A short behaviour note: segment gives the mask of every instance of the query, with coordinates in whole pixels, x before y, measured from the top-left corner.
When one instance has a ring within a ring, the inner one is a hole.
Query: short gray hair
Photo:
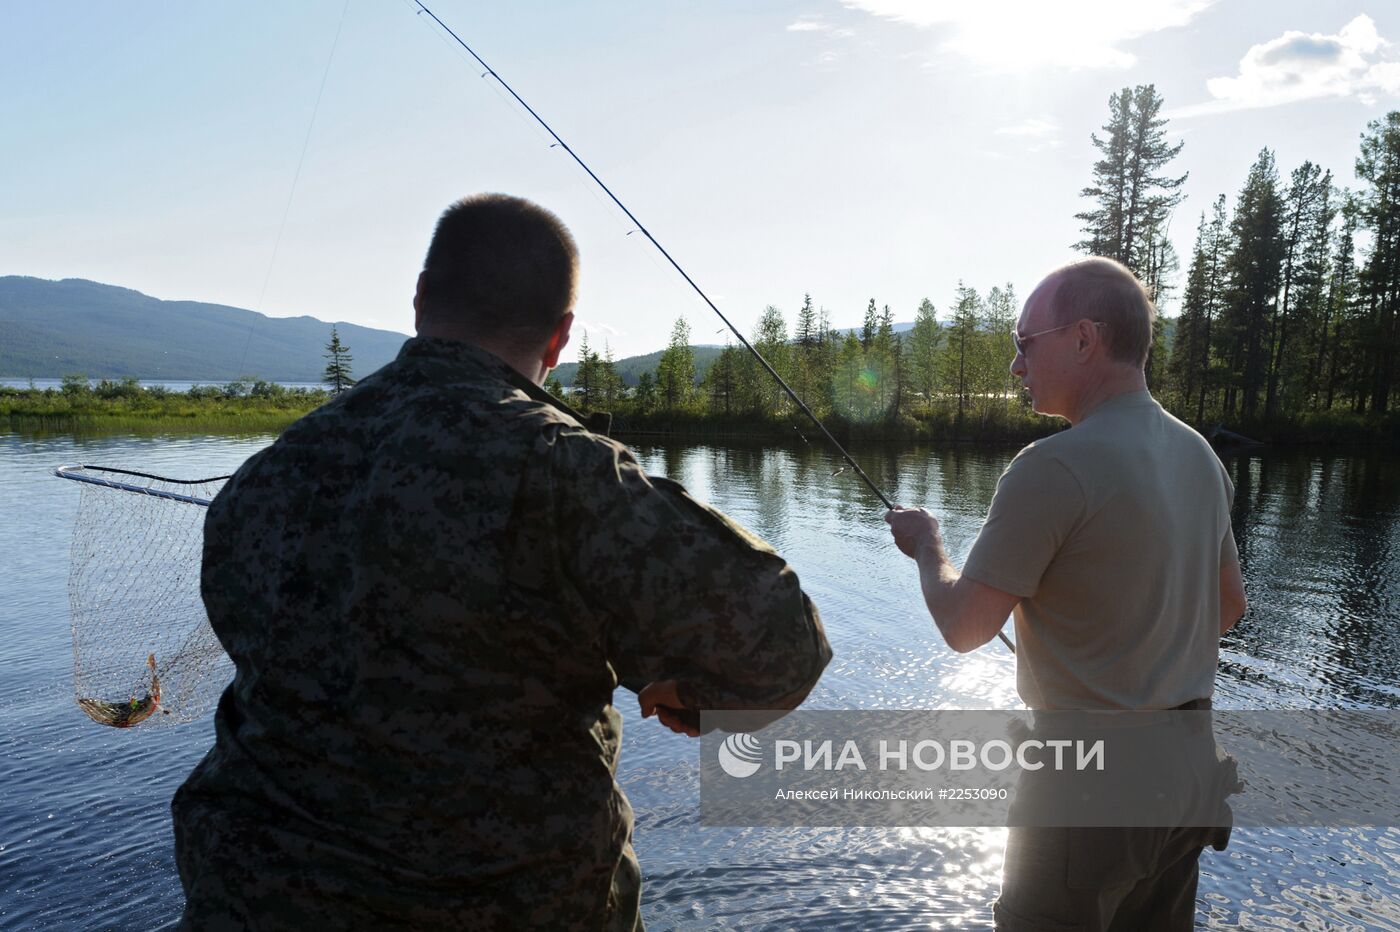
[[[1105,340],[1108,356],[1116,361],[1145,367],[1152,342],[1156,309],[1146,289],[1137,277],[1123,264],[1105,257],[1092,257],[1062,266],[1049,276],[1054,282],[1050,303],[1052,318],[1057,325],[1066,325],[1084,317],[1107,324]]]

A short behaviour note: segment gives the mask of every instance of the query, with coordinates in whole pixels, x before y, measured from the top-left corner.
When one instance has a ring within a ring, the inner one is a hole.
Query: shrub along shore
[[[287,387],[259,380],[241,380],[221,385],[198,385],[186,392],[172,392],[158,386],[142,387],[138,380],[102,381],[91,387],[85,379],[73,377],[60,389],[0,388],[0,414],[13,432],[31,433],[275,433],[333,397],[330,391]],[[956,410],[932,405],[876,420],[860,420],[833,413],[823,418],[824,425],[839,441],[1026,443],[1062,430],[1065,422],[1036,415],[1024,404],[1015,400],[991,415],[958,417]],[[621,437],[709,440],[737,439],[824,445],[821,433],[806,417],[794,412],[768,416],[734,416],[689,410],[638,411],[624,400],[614,413],[612,432]],[[1305,413],[1295,417],[1201,425],[1202,432],[1210,435],[1218,428],[1269,444],[1365,444],[1400,447],[1400,412],[1380,416],[1334,411]]]
[[[21,389],[0,387],[0,416],[6,419],[11,430],[30,433],[275,433],[332,397],[325,390],[293,389],[260,380],[239,380],[221,385],[197,385],[186,392],[172,392],[160,386],[141,386],[137,379],[103,380],[91,387],[85,377],[67,377],[60,389]]]

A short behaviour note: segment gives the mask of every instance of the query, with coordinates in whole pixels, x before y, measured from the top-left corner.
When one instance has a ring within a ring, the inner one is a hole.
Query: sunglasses
[[[1059,331],[1075,325],[1079,322],[1074,321],[1069,323],[1024,336],[1020,336],[1014,329],[1011,334],[1014,348],[1018,354],[1024,356],[1030,343],[1038,336]],[[1108,322],[1100,321],[1094,321],[1095,326],[1106,326]]]

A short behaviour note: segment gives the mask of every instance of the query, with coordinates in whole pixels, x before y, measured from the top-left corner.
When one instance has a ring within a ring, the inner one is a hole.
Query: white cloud
[[[940,28],[949,32],[942,47],[997,70],[1023,70],[1041,66],[1076,68],[1127,68],[1137,61],[1134,55],[1120,47],[1127,41],[1165,29],[1186,25],[1216,0],[1081,0],[1069,14],[1063,4],[1040,0],[841,0],[844,6],[922,28]]]
[[[592,319],[586,320],[576,315],[573,326],[574,333],[581,336],[586,334],[591,336],[600,334],[610,338],[625,337],[627,332]]]
[[[851,30],[839,27],[820,19],[811,17],[802,17],[787,26],[786,30],[792,32],[809,32],[820,33],[833,38],[846,38],[855,35]]]
[[[1058,148],[1064,144],[1058,137],[1060,126],[1046,117],[1026,119],[1018,123],[1000,127],[994,130],[994,135],[1012,137],[1021,141],[1021,151],[1025,153],[1035,153]]]
[[[1393,61],[1373,65],[1368,72],[1368,78],[1380,92],[1391,95],[1400,95],[1400,62]]]
[[[1355,97],[1370,104],[1380,95],[1400,95],[1400,61],[1393,60],[1394,45],[1379,36],[1374,22],[1365,14],[1357,16],[1334,35],[1289,31],[1276,38],[1251,47],[1240,61],[1237,75],[1210,79],[1206,86],[1213,100],[1179,109],[1170,116],[1189,116],[1282,105],[1310,99]]]
[[[995,134],[1000,135],[1024,137],[1043,138],[1056,134],[1060,128],[1053,121],[1043,118],[1029,118],[1020,123],[1001,127],[995,130]]]

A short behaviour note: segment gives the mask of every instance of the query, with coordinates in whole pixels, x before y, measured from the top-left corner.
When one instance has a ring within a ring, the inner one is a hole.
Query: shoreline
[[[77,391],[0,388],[0,418],[11,432],[23,434],[276,433],[333,397],[328,391],[282,386],[261,381],[202,386],[190,392],[170,392],[133,383],[101,383],[95,388]],[[1018,406],[989,416],[972,415],[959,422],[955,411],[936,406],[881,421],[864,422],[829,413],[822,420],[826,428],[842,445],[946,443],[975,446],[1021,446],[1066,428],[1062,420],[1044,418]],[[1266,423],[1259,419],[1209,422],[1202,434],[1235,435],[1258,443],[1212,443],[1219,452],[1237,453],[1273,448],[1400,449],[1400,411],[1377,416],[1324,410]],[[778,446],[830,447],[813,423],[792,413],[774,417],[628,411],[625,403],[617,407],[610,432],[617,437],[692,442],[739,442]]]

